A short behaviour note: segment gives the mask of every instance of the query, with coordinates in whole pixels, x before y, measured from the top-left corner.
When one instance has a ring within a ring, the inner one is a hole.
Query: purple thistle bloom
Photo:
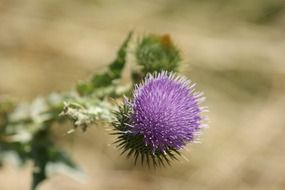
[[[129,102],[132,111],[130,117],[130,133],[136,135],[142,135],[144,140],[145,146],[150,147],[153,153],[160,152],[164,152],[170,148],[176,150],[178,150],[185,146],[188,142],[193,142],[196,138],[202,126],[202,119],[201,113],[206,109],[199,106],[204,99],[203,94],[201,93],[194,92],[195,84],[191,84],[191,82],[185,78],[168,72],[163,72],[156,74],[147,76],[144,82],[135,89],[133,101]]]

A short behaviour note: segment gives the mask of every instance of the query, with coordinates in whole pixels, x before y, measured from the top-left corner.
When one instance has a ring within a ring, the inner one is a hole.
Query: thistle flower
[[[169,165],[171,159],[175,159],[180,155],[180,151],[187,143],[196,141],[201,129],[203,126],[203,118],[201,113],[207,109],[200,106],[200,104],[204,99],[203,94],[194,91],[195,85],[185,78],[172,73],[164,72],[147,75],[144,82],[135,88],[132,100],[126,100],[124,105],[120,107],[119,111],[116,114],[116,119],[114,123],[115,131],[118,136],[116,142],[118,147],[122,149],[122,153],[127,153],[127,156],[135,155],[135,163],[140,156],[142,164],[146,161],[149,164],[151,160],[154,166],[163,165],[166,161]]]

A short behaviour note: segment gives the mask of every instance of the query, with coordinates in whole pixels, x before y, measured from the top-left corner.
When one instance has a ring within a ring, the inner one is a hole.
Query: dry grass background
[[[201,144],[189,145],[189,151],[185,153],[189,161],[176,162],[172,167],[154,170],[133,166],[131,161],[119,156],[118,151],[108,144],[113,140],[103,128],[93,126],[86,134],[77,133],[69,136],[62,136],[69,126],[54,126],[56,141],[69,151],[89,177],[84,181],[80,182],[60,174],[54,175],[40,186],[39,190],[64,189],[74,190],[79,189],[91,190],[100,189],[115,190],[119,189],[154,190],[162,189],[166,190],[179,189],[184,190],[229,189],[278,190],[285,189],[285,95],[285,6],[283,0],[241,0],[193,1],[179,0],[140,1],[90,0],[83,1],[29,0],[0,0],[0,96],[13,98],[18,101],[28,101],[39,95],[45,95],[53,91],[63,91],[72,88],[78,80],[88,78],[94,72],[102,71],[105,65],[111,61],[120,43],[130,29],[134,29],[140,35],[147,33],[169,33],[182,51],[185,61],[180,71],[199,84],[199,89],[205,91],[210,109],[210,128],[204,131]],[[18,170],[7,163],[0,171],[0,190],[28,189],[31,169],[30,165]]]

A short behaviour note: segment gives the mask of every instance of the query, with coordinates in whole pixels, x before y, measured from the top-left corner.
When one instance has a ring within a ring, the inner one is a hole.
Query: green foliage
[[[12,155],[20,165],[24,164],[29,160],[34,161],[34,169],[33,174],[32,189],[36,189],[39,184],[47,178],[47,166],[53,163],[61,163],[71,169],[67,170],[76,172],[80,171],[76,164],[71,160],[69,156],[54,143],[50,130],[50,126],[55,122],[60,122],[65,119],[69,119],[73,121],[74,128],[80,128],[84,131],[89,126],[97,121],[104,120],[110,121],[112,106],[104,97],[113,97],[120,93],[120,87],[117,87],[114,81],[120,78],[126,62],[127,47],[132,35],[131,31],[117,53],[117,57],[109,66],[108,71],[102,74],[95,74],[90,81],[80,83],[77,87],[77,92],[71,92],[59,94],[54,93],[46,97],[39,97],[29,104],[25,103],[16,105],[7,101],[0,102],[0,164],[8,157]],[[65,117],[58,117],[60,115]]]
[[[37,185],[41,183],[46,177],[46,168],[49,163],[57,162],[61,163],[74,170],[78,170],[78,167],[74,164],[70,164],[72,163],[68,156],[63,157],[58,155],[65,155],[67,154],[53,143],[53,139],[49,128],[53,123],[61,120],[58,116],[63,107],[63,101],[64,101],[74,98],[69,94],[57,94],[53,93],[45,98],[41,97],[37,98],[30,104],[25,103],[15,106],[11,106],[12,104],[8,102],[3,102],[1,105],[1,121],[0,129],[1,127],[0,140],[0,150],[1,154],[0,161],[3,162],[7,157],[12,156],[17,160],[17,163],[21,165],[26,163],[26,161],[31,160],[34,162],[32,189],[36,189]]]

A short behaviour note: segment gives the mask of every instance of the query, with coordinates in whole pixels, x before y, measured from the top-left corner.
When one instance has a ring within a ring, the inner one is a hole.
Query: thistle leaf
[[[108,66],[108,70],[105,72],[101,74],[95,74],[90,81],[84,82],[80,82],[77,86],[76,88],[78,93],[82,96],[90,95],[91,94],[98,90],[98,92],[101,88],[105,88],[111,86],[112,86],[114,81],[121,78],[122,72],[126,63],[128,45],[130,41],[133,34],[132,30],[129,34],[122,44],[117,53],[117,56],[113,62]]]

